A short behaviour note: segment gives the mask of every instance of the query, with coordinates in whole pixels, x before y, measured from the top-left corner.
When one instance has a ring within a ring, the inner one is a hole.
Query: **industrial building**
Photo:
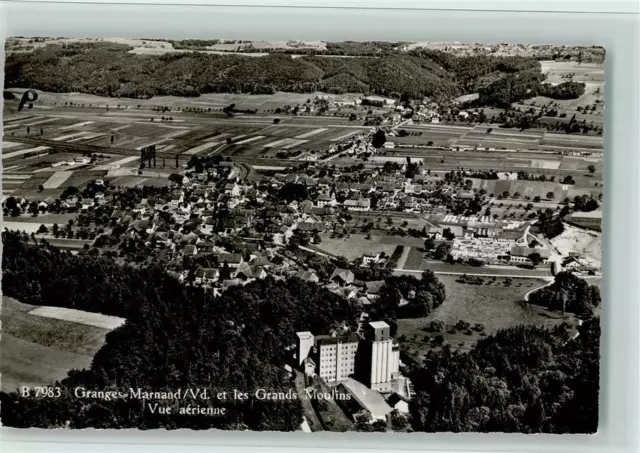
[[[341,382],[353,376],[371,389],[383,393],[390,393],[397,390],[399,381],[402,377],[399,371],[400,362],[399,351],[399,345],[390,337],[390,327],[386,322],[379,321],[366,324],[362,337],[352,333],[347,335],[339,336],[319,335],[315,336],[310,332],[298,332],[296,345],[297,365],[303,368],[306,374],[318,376],[328,383]]]
[[[313,336],[310,332],[298,332],[297,356],[299,365],[305,363],[305,372],[311,372],[323,379],[327,383],[338,382],[346,379],[355,372],[355,358],[358,347],[359,337],[355,334],[334,337],[326,335]]]
[[[400,362],[399,351],[399,345],[390,337],[390,327],[386,322],[380,321],[371,322],[364,327],[364,337],[360,344],[361,350],[358,361],[357,372],[359,380],[373,390],[384,393],[393,391],[394,385],[394,381],[400,378],[399,366]]]

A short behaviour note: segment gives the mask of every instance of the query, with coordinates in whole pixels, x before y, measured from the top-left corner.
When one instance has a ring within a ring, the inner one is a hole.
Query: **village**
[[[38,92],[27,105],[4,115],[3,160],[3,229],[22,232],[27,242],[50,245],[79,257],[104,257],[131,269],[159,268],[184,287],[218,298],[270,282],[307,284],[347,302],[358,314],[357,328],[345,325],[318,333],[313,325],[298,326],[284,352],[284,368],[303,407],[302,431],[370,429],[404,431],[409,428],[410,403],[416,392],[410,377],[430,352],[448,349],[464,354],[485,336],[515,325],[565,326],[573,336],[582,321],[572,314],[524,305],[531,293],[550,285],[558,274],[570,274],[599,283],[601,275],[602,163],[602,103],[600,90],[583,94],[584,105],[562,105],[541,96],[504,108],[475,106],[476,95],[447,100],[344,93],[207,94],[199,98],[116,99],[90,95]],[[574,67],[575,63],[553,62],[552,78]],[[84,319],[68,308],[58,319]],[[126,323],[121,317],[106,324],[109,331]],[[583,70],[590,78],[601,69],[595,65]],[[17,106],[17,96],[7,102],[8,110]]]

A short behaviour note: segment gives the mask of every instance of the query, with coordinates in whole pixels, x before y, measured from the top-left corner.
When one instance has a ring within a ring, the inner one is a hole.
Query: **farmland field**
[[[547,284],[545,280],[513,278],[509,286],[507,278],[483,277],[483,285],[474,285],[458,283],[459,276],[438,275],[438,279],[445,285],[447,296],[445,302],[428,316],[423,318],[398,320],[399,327],[398,334],[406,337],[406,346],[410,357],[419,360],[430,347],[424,341],[424,336],[433,337],[440,334],[445,338],[445,344],[450,344],[454,349],[469,350],[482,336],[474,330],[470,336],[463,332],[448,333],[447,329],[461,320],[474,324],[479,323],[483,324],[485,334],[491,334],[498,330],[522,324],[530,324],[550,326],[558,324],[564,320],[571,321],[572,317],[551,312],[542,308],[526,304],[523,299],[524,295],[531,290]],[[429,332],[425,329],[432,320],[441,320],[447,325],[445,332]]]
[[[406,261],[405,261],[403,269],[412,270],[420,270],[422,265],[423,257],[424,253],[419,249],[415,247],[411,247],[409,254]]]
[[[38,307],[22,303],[8,297],[3,297],[1,317],[3,330],[1,346],[2,350],[2,391],[9,391],[23,385],[45,385],[65,377],[69,370],[86,368],[90,366],[93,356],[104,345],[104,336],[111,330],[103,328],[57,319],[33,315],[31,312]]]
[[[540,129],[530,129],[522,131],[512,128],[503,128],[496,124],[451,126],[447,125],[422,124],[403,126],[399,129],[407,131],[408,135],[404,137],[396,136],[388,139],[398,145],[404,145],[446,147],[474,148],[516,150],[572,151],[602,151],[604,142],[602,136],[577,134],[570,134],[550,132]],[[397,152],[403,148],[396,148]]]

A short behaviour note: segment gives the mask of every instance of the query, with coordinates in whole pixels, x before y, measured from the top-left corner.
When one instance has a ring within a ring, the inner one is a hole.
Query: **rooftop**
[[[371,413],[372,418],[377,419],[383,418],[393,410],[379,393],[370,389],[363,384],[351,378],[348,378],[340,384],[348,391],[361,407],[365,409]]]

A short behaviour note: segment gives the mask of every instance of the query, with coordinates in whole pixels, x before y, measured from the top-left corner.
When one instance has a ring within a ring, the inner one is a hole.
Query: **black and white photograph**
[[[63,429],[209,430],[306,432],[594,434],[599,425],[602,247],[604,190],[605,48],[597,46],[456,42],[423,41],[243,40],[240,25],[236,36],[204,39],[20,36],[5,39],[2,123],[2,191],[1,422],[4,427]]]

